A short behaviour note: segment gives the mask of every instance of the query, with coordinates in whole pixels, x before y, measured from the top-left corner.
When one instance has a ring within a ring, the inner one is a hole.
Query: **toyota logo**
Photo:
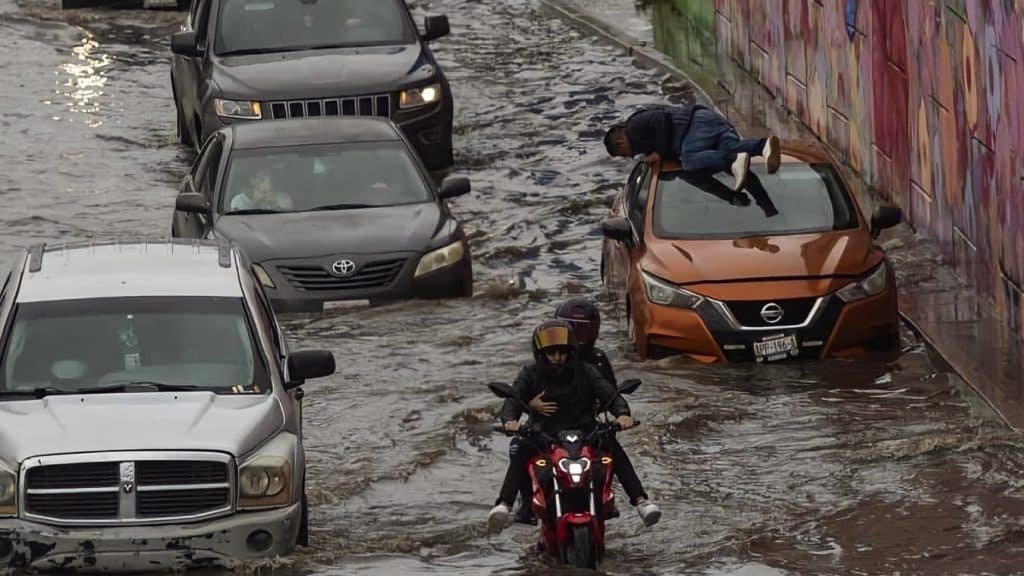
[[[353,261],[345,259],[341,259],[334,262],[331,267],[331,271],[337,276],[342,277],[350,276],[356,272],[356,265]]]
[[[767,304],[761,309],[760,314],[764,321],[769,324],[774,324],[780,322],[783,316],[783,309],[776,303],[772,302]]]

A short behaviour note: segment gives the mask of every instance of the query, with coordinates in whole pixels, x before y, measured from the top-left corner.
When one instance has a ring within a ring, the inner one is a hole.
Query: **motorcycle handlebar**
[[[500,432],[510,436],[521,433],[531,433],[522,425],[517,432],[511,432],[505,429],[504,425],[497,424],[492,426],[492,431]],[[617,432],[624,430],[618,423],[608,423],[608,428]],[[631,428],[635,428],[641,424],[641,420],[634,420],[634,426]]]

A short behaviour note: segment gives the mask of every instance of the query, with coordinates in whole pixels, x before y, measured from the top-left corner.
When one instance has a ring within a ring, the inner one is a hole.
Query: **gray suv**
[[[303,380],[334,373],[334,357],[327,351],[289,351],[270,305],[241,253],[228,245],[191,241],[185,242],[74,245],[57,248],[36,245],[18,260],[0,289],[0,567],[39,569],[144,570],[220,565],[287,554],[306,540],[308,528],[301,415]]]

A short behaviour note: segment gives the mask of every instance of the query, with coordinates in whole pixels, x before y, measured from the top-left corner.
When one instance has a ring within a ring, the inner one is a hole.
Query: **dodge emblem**
[[[353,275],[356,269],[356,265],[353,261],[346,259],[341,259],[334,262],[331,267],[331,270],[333,274],[339,277],[347,277]]]
[[[121,487],[124,493],[129,494],[133,492],[135,488],[135,467],[134,462],[122,462],[120,466],[120,471]]]

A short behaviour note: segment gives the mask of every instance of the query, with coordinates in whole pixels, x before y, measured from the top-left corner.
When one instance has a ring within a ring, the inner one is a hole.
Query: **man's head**
[[[250,193],[254,201],[260,201],[269,202],[273,197],[273,190],[271,178],[266,171],[261,170],[253,174],[250,180]]]
[[[630,144],[623,125],[614,125],[606,131],[603,141],[609,155],[616,157],[628,157],[632,156]]]
[[[570,363],[576,343],[570,324],[562,320],[553,319],[543,322],[534,330],[531,345],[536,363],[543,369],[553,375],[563,375],[563,368]]]
[[[600,326],[600,312],[592,298],[576,297],[565,301],[556,308],[555,317],[569,323],[572,329],[578,345],[583,351],[588,351],[594,347],[599,334]]]

